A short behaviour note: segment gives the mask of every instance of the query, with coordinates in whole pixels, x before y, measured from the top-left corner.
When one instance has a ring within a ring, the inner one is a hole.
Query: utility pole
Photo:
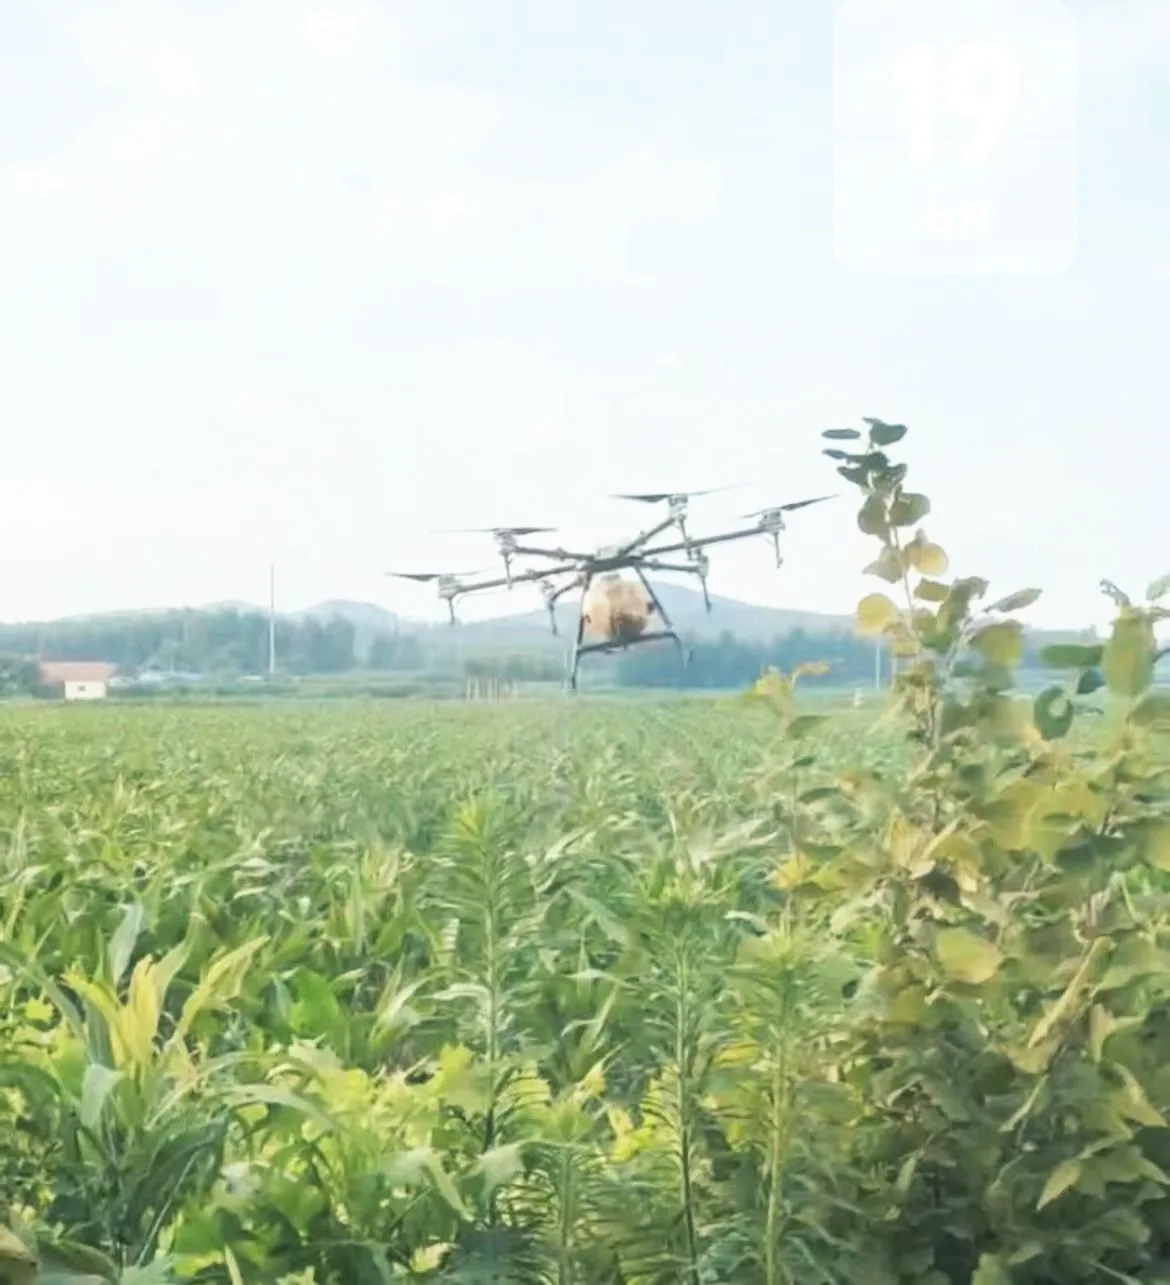
[[[270,589],[268,647],[268,673],[270,680],[274,679],[276,670],[276,619],[275,596],[275,562],[270,564]]]

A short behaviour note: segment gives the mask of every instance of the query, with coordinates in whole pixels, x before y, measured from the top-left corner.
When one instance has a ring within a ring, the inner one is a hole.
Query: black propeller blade
[[[648,493],[629,494],[625,493],[610,495],[614,498],[645,503],[659,503],[677,497],[689,499],[735,489],[743,484],[736,483],[723,486],[686,492]]]
[[[773,512],[789,512],[798,510],[811,505],[820,503],[830,499],[838,498],[834,495],[822,496],[765,508],[748,514],[740,515],[743,520],[761,517]]]
[[[460,577],[484,574],[483,569],[470,571],[433,573],[407,573],[392,571],[383,572],[386,576],[409,579],[420,582],[425,582],[443,579],[456,579]]]
[[[528,526],[518,526],[514,527],[472,528],[458,529],[445,529],[436,533],[449,534],[487,534],[497,536],[525,536],[555,532],[556,528]]]

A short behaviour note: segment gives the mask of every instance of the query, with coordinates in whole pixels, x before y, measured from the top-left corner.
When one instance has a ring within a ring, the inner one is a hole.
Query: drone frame
[[[548,528],[493,528],[484,533],[493,535],[504,566],[504,576],[469,583],[453,573],[408,575],[412,579],[437,581],[439,597],[447,603],[450,624],[456,624],[455,601],[464,595],[530,583],[540,586],[554,635],[559,635],[555,610],[559,599],[577,587],[581,589],[569,687],[576,692],[581,656],[596,653],[610,653],[651,642],[670,641],[677,647],[684,667],[690,660],[683,642],[645,573],[651,571],[693,575],[700,579],[706,612],[713,610],[707,584],[709,565],[706,548],[762,535],[772,538],[777,568],[783,565],[779,537],[786,528],[784,513],[833,496],[767,508],[743,517],[756,519],[753,526],[697,537],[686,528],[690,492],[649,496],[624,496],[618,498],[668,503],[665,517],[622,544],[587,553],[562,548],[521,544],[522,537]],[[585,606],[591,585],[600,575],[632,569],[648,597],[650,612],[661,621],[661,627],[624,638],[612,637],[596,642],[585,642]],[[517,572],[512,569],[515,558],[542,558],[553,564]],[[682,538],[666,544],[651,544],[674,528]],[[555,587],[552,579],[571,574],[569,582]],[[683,562],[663,561],[678,552],[686,555]]]

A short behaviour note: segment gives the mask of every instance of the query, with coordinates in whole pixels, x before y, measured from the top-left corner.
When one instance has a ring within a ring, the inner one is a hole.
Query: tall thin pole
[[[270,599],[269,622],[269,638],[268,672],[270,679],[275,677],[276,665],[276,620],[275,597],[275,562],[270,564]]]

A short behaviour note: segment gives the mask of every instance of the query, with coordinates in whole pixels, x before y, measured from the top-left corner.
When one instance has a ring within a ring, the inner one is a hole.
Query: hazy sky
[[[609,491],[747,483],[697,509],[694,526],[717,528],[739,511],[835,489],[817,435],[869,415],[908,423],[911,476],[936,502],[928,533],[949,548],[957,572],[986,574],[999,589],[1045,585],[1037,622],[1098,620],[1102,575],[1138,589],[1170,567],[1170,303],[1170,7],[1165,0],[1103,0],[1080,6],[1079,258],[1061,277],[850,276],[833,257],[833,4],[777,0],[352,0],[30,0],[0,6],[0,420],[5,426],[0,488],[0,619],[33,618],[108,608],[266,598],[268,560],[276,558],[281,605],[350,596],[437,618],[431,590],[384,579],[380,570],[491,567],[491,543],[428,533],[435,527],[557,523],[571,539],[604,543],[648,515],[604,498]],[[796,516],[780,575],[764,541],[713,555],[713,591],[776,605],[848,611],[868,552],[849,498]],[[532,599],[483,601],[478,613],[530,607]]]

